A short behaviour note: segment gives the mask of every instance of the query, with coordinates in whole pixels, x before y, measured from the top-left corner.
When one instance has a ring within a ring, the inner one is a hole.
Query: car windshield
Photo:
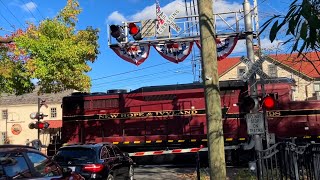
[[[90,148],[70,147],[71,148],[66,148],[60,149],[54,157],[54,160],[58,162],[69,163],[69,162],[74,164],[75,163],[94,163],[95,157],[95,152],[94,150]]]

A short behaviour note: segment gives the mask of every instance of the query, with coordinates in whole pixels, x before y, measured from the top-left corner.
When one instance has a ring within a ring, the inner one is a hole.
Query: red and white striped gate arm
[[[139,152],[129,153],[129,156],[139,156],[156,155],[170,154],[187,153],[193,153],[201,151],[208,151],[208,150],[207,146],[206,148],[197,148],[181,149],[165,150],[153,151]]]

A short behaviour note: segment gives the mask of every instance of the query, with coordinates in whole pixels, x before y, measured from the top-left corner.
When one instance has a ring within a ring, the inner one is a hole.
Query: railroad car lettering
[[[272,117],[274,117],[281,116],[281,112],[279,111],[268,111],[267,114],[267,116]]]

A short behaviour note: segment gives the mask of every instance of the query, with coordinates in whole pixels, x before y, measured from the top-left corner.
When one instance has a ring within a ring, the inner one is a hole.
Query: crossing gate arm
[[[181,149],[165,150],[151,151],[139,152],[129,153],[129,156],[141,156],[156,155],[173,154],[189,153],[193,153],[205,151],[208,151],[208,148],[189,148],[187,149]]]

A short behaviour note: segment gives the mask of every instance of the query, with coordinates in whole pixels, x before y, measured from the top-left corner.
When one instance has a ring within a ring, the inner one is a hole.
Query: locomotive
[[[203,83],[195,82],[196,83],[153,86],[142,87],[129,92],[119,89],[109,90],[105,93],[83,93],[79,92],[63,98],[62,106],[63,112],[61,136],[60,144],[69,143],[110,142],[129,152],[157,150],[162,149],[187,148],[207,146],[207,126]],[[294,80],[286,78],[264,80],[264,95],[258,80],[258,94],[260,98],[266,94],[275,98],[276,103],[274,108],[265,112],[268,124],[268,131],[271,135],[273,143],[286,140],[317,141],[320,137],[320,108],[320,101],[292,101],[292,88],[295,84]],[[253,139],[248,135],[245,115],[250,112],[247,98],[251,87],[246,83],[239,80],[219,81],[225,149],[241,151],[253,148]],[[264,111],[261,105],[260,111]]]

